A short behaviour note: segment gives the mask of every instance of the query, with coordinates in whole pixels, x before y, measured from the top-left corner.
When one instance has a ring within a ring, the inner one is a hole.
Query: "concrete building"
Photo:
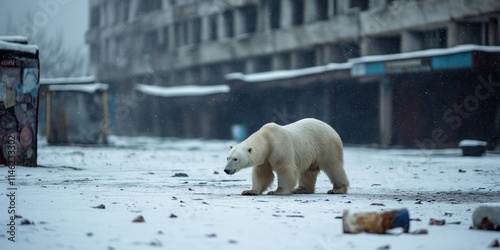
[[[231,123],[241,122],[239,118],[232,119],[228,107],[238,103],[236,94],[222,93],[216,96],[204,95],[189,104],[172,100],[141,101],[148,98],[131,90],[137,83],[164,87],[184,85],[217,85],[231,83],[225,80],[225,76],[234,72],[240,72],[245,75],[275,71],[290,71],[335,63],[348,63],[350,59],[367,56],[402,53],[437,48],[449,48],[465,44],[492,46],[500,44],[499,33],[500,1],[494,0],[473,1],[409,0],[185,0],[130,0],[110,1],[90,0],[90,26],[85,38],[90,47],[91,66],[98,80],[109,83],[121,105],[128,105],[125,122],[118,122],[114,132],[121,133],[206,137],[218,137],[226,133],[209,133],[220,126],[210,117],[199,121],[197,113],[214,112],[214,117],[227,117],[223,130]],[[392,122],[392,104],[379,102],[380,96],[393,95],[390,89],[379,87],[380,79],[372,81],[373,86],[365,83],[371,80],[352,76],[322,79],[321,84],[341,82],[352,88],[348,83],[359,85],[353,91],[361,97],[368,95],[376,89],[377,93],[366,106],[373,106],[379,120]],[[135,112],[146,121],[144,106],[156,116],[161,109],[164,116],[184,124],[182,130],[175,133],[165,132],[161,125],[140,125],[135,122]],[[309,95],[310,100],[332,99],[321,87]],[[391,130],[378,128],[385,139],[375,139],[375,143],[391,144]],[[320,105],[309,102],[305,96],[296,109],[307,110],[308,105]],[[255,130],[265,119],[259,119],[248,125]],[[334,115],[329,113],[318,117],[328,119]],[[283,96],[285,91],[272,92],[276,96]],[[273,110],[274,106],[266,106],[258,109]],[[166,110],[175,109],[176,115],[169,114]],[[190,123],[201,123],[200,128]],[[133,99],[131,103],[122,99]],[[384,122],[379,122],[380,126],[385,127]],[[264,92],[254,94],[263,96]],[[258,117],[258,113],[250,116]]]

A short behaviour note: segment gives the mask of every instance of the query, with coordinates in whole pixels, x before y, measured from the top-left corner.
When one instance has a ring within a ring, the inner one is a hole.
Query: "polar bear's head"
[[[231,175],[244,168],[251,167],[252,167],[252,162],[251,157],[253,152],[253,148],[250,146],[242,145],[240,144],[235,146],[231,146],[230,149],[229,153],[227,157],[227,162],[226,166],[224,170],[225,173]]]

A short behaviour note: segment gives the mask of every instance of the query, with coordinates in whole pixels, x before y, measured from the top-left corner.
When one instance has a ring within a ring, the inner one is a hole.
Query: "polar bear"
[[[253,167],[252,180],[252,189],[243,191],[242,195],[260,195],[272,184],[274,177],[273,171],[277,173],[278,183],[277,190],[266,193],[271,195],[310,194],[315,192],[315,185],[319,170],[325,172],[333,184],[333,189],[329,190],[328,194],[346,194],[349,184],[343,165],[343,144],[337,132],[330,125],[315,119],[307,118],[288,125],[282,126],[272,123],[266,124],[245,140],[230,149],[227,159],[227,164],[224,170],[225,173],[231,175],[244,168]],[[299,184],[295,189],[298,180]]]

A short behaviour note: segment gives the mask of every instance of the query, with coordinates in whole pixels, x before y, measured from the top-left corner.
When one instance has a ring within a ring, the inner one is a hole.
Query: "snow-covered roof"
[[[29,39],[25,36],[13,35],[15,36],[0,36],[0,41],[11,42],[18,43],[22,43],[27,44],[28,40]]]
[[[100,83],[94,83],[90,84],[75,84],[55,85],[49,85],[49,91],[70,91],[83,92],[91,94],[94,93],[99,90],[108,90],[109,86],[108,84]]]
[[[38,46],[34,45],[28,45],[15,43],[3,41],[0,40],[0,50],[8,50],[22,52],[34,54],[36,54],[38,50]]]
[[[93,76],[82,76],[80,77],[71,77],[61,78],[41,78],[40,80],[40,84],[44,85],[63,84],[78,84],[91,83],[95,82],[95,77]]]
[[[383,61],[400,60],[414,58],[428,57],[445,55],[471,51],[494,52],[500,52],[500,46],[487,46],[475,45],[469,44],[471,45],[461,45],[449,48],[435,49],[430,49],[418,51],[393,54],[381,55],[367,56],[356,58],[348,60],[353,64],[376,62]]]
[[[258,73],[247,74],[239,73],[231,73],[226,75],[225,78],[227,80],[239,80],[247,82],[259,82],[277,80],[285,79],[303,76],[316,74],[328,71],[347,69],[349,69],[352,67],[352,63],[348,62],[346,63],[331,63],[326,65],[310,67],[306,68],[289,70],[281,70],[273,71]]]
[[[215,85],[203,86],[195,85],[177,86],[167,87],[148,85],[140,84],[136,84],[135,89],[143,93],[156,96],[165,97],[195,96],[201,96],[214,94],[229,93],[230,89],[229,85]]]

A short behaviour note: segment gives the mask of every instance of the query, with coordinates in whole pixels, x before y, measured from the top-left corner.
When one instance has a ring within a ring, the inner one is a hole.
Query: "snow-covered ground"
[[[331,185],[324,174],[320,175],[315,194],[283,196],[240,196],[241,192],[250,187],[251,169],[244,170],[232,176],[225,175],[223,170],[230,141],[214,141],[111,137],[111,145],[105,147],[49,146],[43,141],[39,143],[39,168],[16,167],[16,214],[23,217],[16,219],[15,243],[10,242],[7,225],[9,221],[7,181],[2,178],[0,188],[0,249],[258,249],[375,249],[386,247],[393,249],[485,249],[496,239],[500,239],[499,232],[470,230],[473,210],[484,203],[500,205],[500,154],[490,153],[480,158],[462,157],[459,149],[433,151],[360,148],[345,147],[345,166],[352,185],[347,195],[326,195]],[[428,235],[401,234],[397,235],[343,234],[341,216],[344,208],[353,212],[390,210],[407,207],[412,219],[410,231],[427,228]],[[431,218],[461,223],[441,226],[428,225]],[[145,223],[132,223],[137,216],[143,216]],[[25,219],[35,223],[34,225],[19,225]],[[0,171],[6,177],[8,168],[2,167]],[[189,177],[172,177],[182,172]],[[103,204],[105,209],[92,208]]]

